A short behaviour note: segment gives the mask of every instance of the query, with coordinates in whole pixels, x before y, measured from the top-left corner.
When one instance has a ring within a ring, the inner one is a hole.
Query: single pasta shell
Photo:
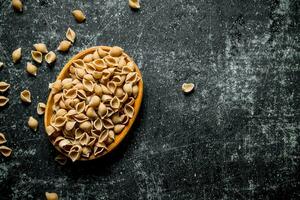
[[[79,140],[79,143],[84,146],[88,144],[90,140],[90,136],[85,132],[86,133],[83,133]]]
[[[135,83],[137,80],[137,73],[135,72],[131,72],[127,74],[126,79],[126,83]]]
[[[55,132],[55,128],[50,125],[46,127],[46,132],[48,136],[50,136]]]
[[[104,60],[110,68],[111,67],[117,66],[117,62],[118,63],[116,58],[115,58],[111,56],[107,56],[103,58],[105,59]]]
[[[66,33],[66,37],[70,42],[74,43],[76,37],[76,33],[70,28],[68,28]]]
[[[83,61],[87,63],[94,61],[93,60],[93,54],[89,54],[87,55],[83,58]]]
[[[94,91],[96,95],[101,96],[102,96],[102,87],[100,85],[96,84],[94,86]]]
[[[135,102],[135,99],[133,97],[129,97],[126,104],[133,106]]]
[[[107,118],[108,119],[103,119],[103,124],[104,128],[109,129],[113,129],[114,127],[114,125],[111,119]]]
[[[74,162],[79,159],[82,151],[82,147],[79,145],[74,145],[70,150],[68,154],[72,161]]]
[[[22,50],[23,49],[19,48],[15,50],[14,50],[12,54],[12,59],[14,63],[15,63],[19,62],[22,56]]]
[[[3,156],[8,157],[11,155],[12,151],[12,149],[6,146],[0,146],[0,152]]]
[[[57,93],[61,91],[63,86],[62,85],[62,81],[61,80],[57,80],[53,83],[52,83],[50,88],[51,88],[53,93]]]
[[[96,69],[95,68],[93,64],[91,63],[86,63],[86,69],[85,69],[87,73],[92,74],[94,73]]]
[[[37,52],[38,51],[42,53],[48,53],[48,51],[46,45],[43,43],[38,43],[33,45]]]
[[[45,61],[49,64],[51,64],[55,62],[56,60],[56,54],[52,51],[50,51],[50,52],[46,54],[45,59]]]
[[[97,51],[96,49],[92,55],[93,56],[93,60],[99,59],[100,57]]]
[[[134,113],[134,108],[131,106],[127,104],[126,104],[124,108],[124,113],[130,118],[132,118]]]
[[[59,51],[64,52],[68,51],[71,46],[72,45],[70,41],[64,40],[62,41],[61,41],[57,49]]]
[[[2,62],[0,62],[0,69],[2,69],[4,65],[4,63]]]
[[[56,117],[63,116],[65,116],[68,112],[68,111],[62,108],[60,108],[56,113]]]
[[[82,149],[82,156],[88,158],[90,157],[91,151],[92,151],[90,147],[88,147],[84,146]]]
[[[36,66],[29,62],[27,62],[26,69],[27,72],[32,75],[35,76],[37,75],[37,72],[38,68]]]
[[[94,82],[95,81],[92,75],[90,74],[85,74],[83,77],[83,79],[90,80],[88,81],[93,81]]]
[[[39,115],[43,115],[45,112],[46,107],[45,103],[38,103],[37,108],[37,114]]]
[[[75,115],[74,118],[78,123],[81,123],[88,120],[89,118],[84,114],[82,113],[78,113],[80,114]]]
[[[194,88],[194,84],[192,83],[183,83],[182,87],[182,91],[187,94],[188,93],[192,92]]]
[[[129,7],[132,9],[140,9],[140,4],[139,0],[129,0]]]
[[[85,64],[83,60],[82,59],[78,59],[73,61],[73,64],[76,68],[80,68],[85,69]]]
[[[138,85],[134,85],[132,88],[132,93],[134,98],[136,98],[138,94],[139,90],[139,89]]]
[[[6,143],[7,141],[5,135],[2,133],[0,133],[0,145]]]
[[[27,103],[31,103],[31,94],[29,90],[25,90],[21,92],[20,97],[23,102]]]
[[[92,125],[91,122],[87,121],[84,122],[79,125],[79,128],[86,132],[88,132],[92,129]]]
[[[128,83],[124,84],[123,88],[124,92],[128,94],[128,96],[131,96],[133,91],[132,84],[133,83]]]
[[[88,117],[92,119],[96,118],[97,116],[97,114],[94,108],[93,107],[89,107],[86,111],[87,118]]]
[[[88,105],[91,107],[98,107],[100,103],[101,100],[99,96],[94,95],[91,99]]]
[[[113,95],[113,93],[114,93],[117,87],[116,83],[112,81],[110,81],[107,83],[107,87]]]
[[[28,126],[35,131],[37,131],[38,125],[38,121],[34,118],[31,116],[30,115],[28,122]]]
[[[22,12],[23,10],[23,5],[21,0],[12,0],[12,5],[13,9],[17,12]]]
[[[0,92],[5,92],[10,88],[10,84],[9,84],[5,82],[0,82]]]
[[[65,125],[66,130],[69,131],[73,129],[75,127],[76,121],[67,121]]]
[[[99,107],[98,108],[98,113],[101,118],[104,118],[107,114],[108,111],[107,108],[104,103],[100,103]]]
[[[77,113],[82,113],[84,111],[85,107],[85,101],[83,101],[81,102],[77,104],[76,104],[75,108]]]
[[[74,17],[77,22],[82,23],[86,18],[84,14],[81,10],[73,10],[72,13]]]
[[[101,119],[99,118],[97,118],[93,123],[94,128],[99,131],[101,131],[102,127],[103,129],[103,124]]]
[[[115,96],[111,99],[110,104],[111,108],[115,109],[119,109],[120,105],[121,107],[120,100],[118,99],[119,98]]]
[[[46,192],[45,193],[46,199],[49,200],[58,200],[58,196],[57,193],[51,192],[52,193]]]
[[[42,63],[42,61],[43,57],[41,52],[37,51],[31,51],[32,59],[38,63]]]
[[[110,56],[114,57],[118,57],[122,55],[123,51],[123,49],[121,47],[115,46],[113,47],[112,47],[109,53]]]
[[[83,79],[83,84],[84,90],[89,91],[87,92],[92,92],[94,87],[94,85],[92,81],[85,79]]]
[[[114,126],[114,132],[117,134],[121,133],[125,126],[126,125],[120,124],[118,124]]]

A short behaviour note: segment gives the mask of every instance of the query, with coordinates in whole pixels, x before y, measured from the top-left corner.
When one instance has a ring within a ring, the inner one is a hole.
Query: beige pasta
[[[36,66],[29,62],[27,62],[26,69],[27,72],[32,75],[35,76],[37,75],[37,72],[38,68]]]
[[[38,122],[35,118],[34,119],[31,115],[28,120],[28,124],[29,128],[30,128],[35,131],[37,131],[38,126]]]
[[[122,124],[118,124],[114,126],[114,131],[117,135],[118,134],[125,128],[125,125]]]
[[[70,41],[64,40],[62,41],[61,41],[57,49],[58,51],[65,52],[69,50],[71,46],[72,45]]]
[[[89,54],[87,55],[83,58],[83,61],[87,63],[94,61],[93,60],[93,54]]]
[[[124,112],[128,117],[132,118],[134,113],[134,108],[131,106],[127,104],[126,104],[124,108]]]
[[[76,33],[70,28],[69,27],[66,33],[66,37],[70,42],[74,43],[76,37]]]
[[[9,101],[9,99],[8,98],[4,96],[0,96],[0,107],[4,107]]]
[[[20,97],[23,102],[27,103],[31,103],[31,94],[29,90],[25,90],[21,92]]]
[[[52,193],[48,192],[45,192],[45,194],[46,200],[58,200],[58,196],[57,193],[51,192]]]
[[[82,151],[82,147],[79,145],[74,145],[70,150],[68,154],[72,161],[74,162],[79,159]]]
[[[129,7],[133,9],[140,9],[140,4],[139,0],[129,0]]]
[[[0,70],[3,68],[4,64],[3,62],[0,62]]]
[[[51,136],[55,131],[55,128],[54,127],[50,125],[51,126],[47,126],[46,129],[46,133],[49,135],[47,136]]]
[[[11,155],[12,151],[12,149],[8,147],[3,145],[4,146],[0,146],[0,152],[3,156],[8,157]]]
[[[86,18],[84,14],[81,10],[73,10],[72,13],[74,17],[77,22],[82,23],[84,21],[85,21]]]
[[[10,84],[9,84],[5,82],[0,82],[0,92],[4,93],[5,92],[10,88]]]
[[[49,64],[51,64],[55,62],[56,60],[56,54],[52,51],[51,51],[45,55],[45,61]]]
[[[37,51],[38,51],[45,54],[48,53],[47,46],[43,43],[38,43],[33,45],[36,50]]]
[[[22,50],[23,49],[19,48],[15,50],[14,50],[12,54],[12,59],[14,63],[15,63],[19,62],[22,56]]]
[[[21,0],[12,0],[12,5],[13,9],[17,12],[22,12],[23,10],[23,5]]]
[[[45,103],[40,103],[42,102],[38,103],[37,108],[37,114],[39,115],[43,115],[45,112],[46,107]]]
[[[2,133],[0,133],[0,145],[6,143],[7,141],[5,135]]]
[[[192,92],[194,88],[194,84],[192,83],[184,83],[182,86],[182,91],[187,94],[187,93],[191,93]]]
[[[33,60],[38,63],[42,63],[43,56],[41,52],[37,51],[31,51],[31,55]]]
[[[109,53],[110,56],[114,57],[118,57],[122,55],[123,51],[123,49],[117,46],[113,46],[115,47],[112,47]]]

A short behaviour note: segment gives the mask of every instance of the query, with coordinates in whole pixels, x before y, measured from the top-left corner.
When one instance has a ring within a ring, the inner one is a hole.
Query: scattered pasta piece
[[[45,60],[48,64],[51,64],[55,62],[56,60],[56,54],[52,51],[50,51],[47,55],[46,53]]]
[[[28,122],[28,126],[35,131],[37,131],[38,125],[38,121],[34,118],[31,116],[30,115]]]
[[[38,103],[37,110],[37,114],[39,115],[43,115],[45,112],[46,107],[45,103]]]
[[[2,133],[0,133],[0,145],[6,143],[7,141],[5,135]]]
[[[27,103],[31,103],[31,94],[29,90],[25,90],[21,92],[20,97],[23,102]]]
[[[26,71],[30,74],[34,76],[38,75],[37,74],[37,72],[38,68],[36,66],[29,62],[27,62]]]
[[[57,49],[59,51],[64,52],[68,51],[71,46],[71,42],[66,40],[64,40],[61,42],[60,43]]]
[[[22,56],[22,50],[23,49],[19,48],[15,50],[14,50],[12,54],[12,59],[14,63],[15,63],[19,62]]]
[[[66,37],[70,42],[74,43],[76,37],[76,33],[70,28],[69,27],[66,33]]]
[[[8,157],[11,155],[12,151],[12,149],[6,146],[0,146],[0,152],[3,156]]]
[[[48,52],[46,45],[43,43],[38,43],[33,45],[36,50],[37,51],[38,51],[45,54],[45,53],[49,53]]]
[[[22,12],[23,8],[23,5],[21,0],[12,0],[12,7],[13,7],[15,11],[20,12]]]
[[[72,12],[72,13],[74,17],[77,22],[82,23],[84,21],[85,21],[86,18],[84,14],[81,10],[75,10],[73,11]]]
[[[55,161],[59,163],[61,165],[66,165],[67,161],[67,157],[61,154],[60,154],[55,157]]]
[[[184,83],[182,86],[182,90],[184,93],[188,93],[192,92],[194,88],[194,84],[192,83]]]
[[[129,0],[129,7],[133,9],[139,9],[140,8],[140,4],[139,0]]]
[[[45,193],[46,199],[49,200],[58,200],[58,196],[57,193],[51,192],[52,193],[46,192]]]
[[[9,99],[8,98],[4,96],[0,96],[0,107],[4,107],[9,101]]]
[[[10,87],[10,84],[9,84],[5,82],[0,82],[0,92],[2,92],[2,93],[7,91]]]
[[[4,65],[4,63],[2,62],[0,62],[0,69],[2,69]]]
[[[123,51],[123,49],[117,46],[116,46],[112,47],[112,48],[109,53],[111,55],[109,56],[116,57],[120,57],[122,55]]]
[[[42,63],[42,59],[43,57],[41,52],[37,51],[31,51],[32,59],[38,63]]]

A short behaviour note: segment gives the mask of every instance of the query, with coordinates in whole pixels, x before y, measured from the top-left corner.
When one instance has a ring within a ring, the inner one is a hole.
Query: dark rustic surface
[[[127,0],[92,0],[88,1],[60,0],[26,0],[23,14],[14,13],[10,6],[10,0],[0,0],[0,60],[6,63],[0,73],[1,81],[8,81],[12,86],[7,95],[10,99],[9,106],[0,110],[0,132],[6,133],[9,145],[13,150],[13,155],[9,158],[0,157],[0,199],[44,199],[44,191],[56,191],[62,199],[216,199],[300,199],[300,155],[299,108],[300,104],[299,87],[300,76],[299,65],[300,38],[299,34],[300,4],[298,0],[188,0],[142,1],[141,11],[134,12],[128,8]],[[123,47],[136,61],[142,71],[145,85],[145,94],[139,117],[130,133],[118,150],[108,157],[92,162],[77,163],[60,166],[54,160],[56,153],[46,137],[43,125],[43,118],[36,115],[36,102],[46,101],[48,93],[48,83],[54,81],[56,76],[70,57],[79,51],[95,45],[118,45]],[[28,76],[24,69],[26,62],[30,60],[30,52],[33,43],[42,42],[47,44],[50,50],[54,50],[63,38],[69,26],[77,32],[77,41],[68,54],[58,53],[58,61],[55,67],[49,68],[44,64],[40,65],[37,78]],[[87,15],[87,22],[77,25],[70,13],[75,8],[81,8]],[[34,99],[31,105],[25,106],[19,101],[19,93],[26,88],[31,90]],[[188,81],[194,82],[197,88],[193,94],[185,96],[180,90],[181,84]],[[10,54],[17,47],[23,47],[23,58],[20,64],[12,64]],[[40,125],[37,134],[27,128],[27,120],[30,115],[38,117]]]

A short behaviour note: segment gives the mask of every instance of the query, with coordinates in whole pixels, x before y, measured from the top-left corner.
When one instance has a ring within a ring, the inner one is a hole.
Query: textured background
[[[128,9],[127,0],[91,0],[87,1],[63,0],[29,0],[25,2],[25,8],[22,14],[14,13],[8,0],[0,0],[0,60],[6,63],[0,74],[1,80],[9,82],[12,86],[8,94],[10,101],[9,106],[0,110],[0,131],[6,133],[9,146],[13,148],[13,155],[9,158],[0,157],[0,199],[44,199],[44,191],[56,191],[62,199],[171,199],[229,199],[300,199],[300,135],[299,128],[300,102],[299,83],[300,79],[299,60],[300,38],[299,34],[300,2],[296,0],[156,0],[142,1],[142,9],[136,13]],[[60,166],[54,160],[56,153],[45,135],[42,118],[37,116],[35,110],[37,102],[46,101],[48,93],[48,83],[54,81],[56,76],[70,57],[80,51],[93,45],[118,45],[124,48],[136,61],[142,71],[145,85],[144,99],[139,117],[127,138],[115,152],[108,157],[92,162],[77,163]],[[49,68],[44,63],[40,66],[37,78],[28,76],[24,69],[26,62],[30,60],[30,51],[34,43],[43,42],[47,44],[50,50],[54,50],[63,38],[69,26],[77,32],[77,41],[68,54],[58,53],[58,60],[55,67]],[[26,88],[30,89],[33,96],[33,104],[25,106],[19,101],[19,93]],[[70,13],[75,8],[81,8],[88,16],[84,24],[77,24]],[[197,88],[193,94],[185,96],[180,90],[181,84],[188,81],[194,82]],[[12,64],[10,56],[12,51],[18,47],[23,47],[23,58],[20,64]],[[38,117],[40,122],[39,131],[34,133],[27,126],[27,120],[30,115]]]

